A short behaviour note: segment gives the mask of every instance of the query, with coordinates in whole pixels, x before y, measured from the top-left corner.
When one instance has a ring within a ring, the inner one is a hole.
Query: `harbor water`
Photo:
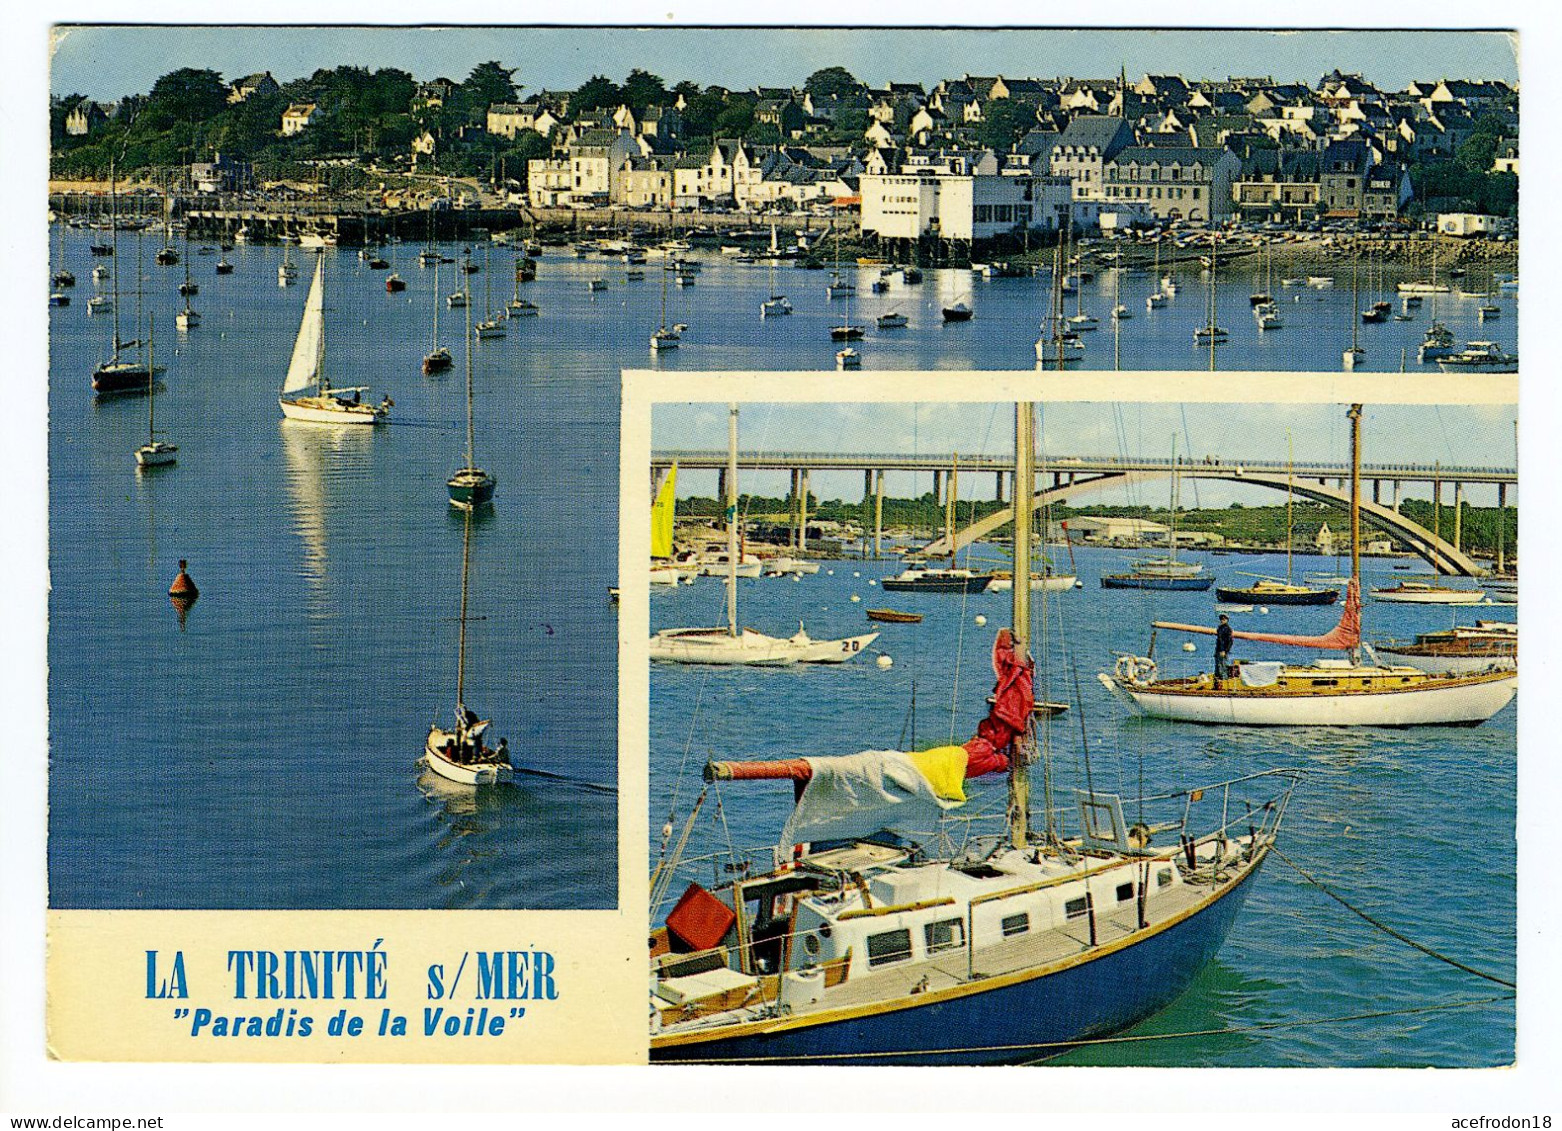
[[[1080,547],[1074,558],[1082,588],[1035,598],[1039,698],[1070,704],[1044,731],[1055,778],[1053,804],[1070,832],[1080,827],[1072,791],[1087,785],[1122,796],[1125,816],[1134,820],[1134,799],[1285,766],[1306,770],[1281,829],[1279,849],[1347,900],[1421,944],[1512,982],[1515,968],[1515,704],[1475,728],[1239,728],[1132,719],[1096,679],[1122,654],[1144,655],[1154,620],[1214,624],[1214,593],[1102,590],[1099,577],[1128,568],[1127,552]],[[652,664],[650,737],[650,849],[655,862],[668,823],[675,842],[702,787],[700,768],[709,759],[762,760],[926,747],[967,740],[986,711],[993,633],[1009,619],[1009,594],[885,594],[874,582],[900,571],[896,560],[837,560],[811,578],[739,580],[741,622],[769,635],[789,636],[801,621],[816,640],[879,630],[879,640],[851,664],[744,669]],[[1122,1037],[1070,1052],[1055,1063],[1180,1066],[1487,1066],[1511,1063],[1514,1053],[1514,1006],[1505,987],[1464,974],[1373,929],[1271,856],[1224,946],[1184,995]],[[791,807],[791,782],[741,781],[713,785],[685,853],[687,877],[709,885],[725,882],[718,854],[773,844]],[[1451,609],[1367,603],[1367,638],[1397,637],[1483,619],[1515,620],[1514,606]],[[723,622],[723,583],[702,578],[696,584],[652,592],[651,629]],[[1001,828],[1007,787],[1002,776],[968,782],[969,802],[942,822],[948,844]],[[1231,612],[1236,629],[1300,633],[1324,632],[1340,617],[1339,605]],[[1211,670],[1212,641],[1161,632],[1155,652],[1163,677]],[[1237,570],[1284,576],[1285,556],[1196,556],[1218,579],[1243,584]],[[863,610],[884,606],[925,615],[920,624],[872,623]],[[1235,659],[1280,658],[1287,648],[1238,642]],[[1336,559],[1300,555],[1295,570],[1336,572]],[[1398,577],[1386,562],[1366,568],[1367,589]],[[1033,769],[1033,829],[1042,825],[1042,773]],[[979,1034],[948,1034],[948,1044],[977,1045]]]

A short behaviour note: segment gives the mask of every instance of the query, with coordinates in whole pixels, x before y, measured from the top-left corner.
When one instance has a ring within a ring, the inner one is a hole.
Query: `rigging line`
[[[1414,940],[1354,906],[1292,860],[1276,847],[1271,844],[1271,850],[1309,883],[1373,926],[1394,938],[1429,956],[1470,974],[1506,987],[1516,988],[1516,983],[1464,964],[1453,958]]]
[[[1063,1041],[871,1052],[820,1053],[766,1057],[733,1057],[707,1061],[691,1060],[680,1063],[761,1063],[844,1060],[873,1058],[887,1060],[899,1057],[953,1055],[957,1054],[1057,1050],[1054,1055],[1080,1047],[1139,1043],[1199,1037],[1222,1037],[1335,1024],[1446,1012],[1515,1000],[1517,994],[1504,994],[1487,998],[1467,999],[1424,1006],[1284,1021],[1258,1022],[1246,1025],[1168,1033],[1122,1034],[1114,1036]]]
[[[1191,441],[1191,433],[1188,426],[1186,414],[1186,403],[1180,403],[1179,407],[1184,441],[1187,448],[1189,463],[1193,462],[1192,455],[1193,447]],[[1196,509],[1202,509],[1199,494],[1199,484],[1196,476],[1191,476]]]

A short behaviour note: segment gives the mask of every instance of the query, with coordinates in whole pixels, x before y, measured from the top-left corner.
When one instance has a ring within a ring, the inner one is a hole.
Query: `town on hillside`
[[[464,80],[417,81],[404,71],[341,67],[284,83],[265,72],[228,80],[211,70],[180,69],[160,78],[149,92],[106,105],[79,97],[56,97],[51,108],[53,187],[61,193],[106,179],[115,160],[119,177],[188,200],[213,197],[257,201],[345,198],[376,212],[485,210],[556,219],[604,210],[676,215],[733,213],[792,228],[802,217],[825,216],[866,238],[952,245],[1060,231],[1103,232],[1250,224],[1303,231],[1436,229],[1444,235],[1509,241],[1515,234],[1518,187],[1518,89],[1500,80],[1432,77],[1392,91],[1336,69],[1309,85],[1263,77],[1191,79],[1176,75],[1027,78],[993,75],[869,86],[840,66],[817,70],[799,86],[736,91],[632,71],[622,84],[596,75],[574,90],[526,90],[512,69],[492,61],[478,64]]]

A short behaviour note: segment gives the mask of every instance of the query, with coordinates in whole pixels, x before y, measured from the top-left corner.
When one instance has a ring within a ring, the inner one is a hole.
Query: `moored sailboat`
[[[1281,770],[1137,801],[1137,823],[1126,820],[1127,799],[1090,788],[1075,791],[1079,832],[1071,835],[1054,800],[1045,721],[1036,720],[1028,586],[1013,591],[1013,626],[999,631],[992,650],[997,685],[986,717],[965,745],[705,765],[706,787],[676,841],[670,819],[651,884],[653,907],[665,906],[704,798],[727,782],[788,781],[798,799],[765,863],[763,851],[741,856],[725,867],[732,880],[711,889],[692,882],[650,935],[650,1058],[657,1062],[980,1064],[1033,1060],[1058,1054],[1074,1042],[1127,1029],[1180,995],[1219,948],[1274,841],[1299,773]],[[993,834],[960,833],[940,817],[967,802],[967,781],[1000,772],[1009,778],[1004,828]],[[1015,561],[1030,560],[1030,405],[1018,411]],[[1042,829],[1032,830],[1030,762],[1043,759]]]
[[[1352,571],[1340,622],[1326,634],[1309,636],[1233,631],[1235,639],[1347,653],[1347,659],[1319,659],[1310,664],[1246,661],[1232,664],[1228,674],[1159,679],[1154,657],[1121,656],[1113,673],[1098,676],[1102,683],[1136,713],[1179,721],[1264,726],[1364,726],[1477,725],[1510,703],[1517,688],[1517,672],[1491,671],[1458,676],[1433,675],[1411,667],[1361,663],[1360,528],[1360,404],[1350,406],[1352,482],[1351,511]],[[1209,627],[1156,622],[1154,628],[1214,635]]]
[[[497,483],[497,477],[475,464],[475,429],[472,334],[470,308],[467,316],[468,328],[464,345],[466,377],[466,446],[465,463],[446,481],[450,505],[459,509],[472,512],[491,505]]]
[[[798,633],[789,638],[773,637],[739,625],[737,591],[738,564],[740,559],[737,507],[737,433],[738,411],[736,404],[729,407],[726,517],[727,525],[726,578],[727,600],[727,625],[719,627],[668,628],[658,631],[649,640],[650,659],[687,664],[781,666],[796,663],[841,663],[860,655],[879,635],[871,633],[835,640],[813,640],[800,624]]]

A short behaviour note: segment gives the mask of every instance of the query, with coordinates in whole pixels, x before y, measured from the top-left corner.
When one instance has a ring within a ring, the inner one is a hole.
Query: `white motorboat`
[[[855,349],[848,346],[837,352],[835,357],[837,371],[860,370],[862,363],[861,354]]]
[[[1462,350],[1437,359],[1438,367],[1445,372],[1471,372],[1516,373],[1518,369],[1518,358],[1516,354],[1509,354],[1495,343],[1488,341],[1469,341]]]
[[[1477,589],[1464,589],[1413,581],[1403,581],[1394,587],[1372,590],[1372,600],[1394,603],[1453,605],[1469,605],[1478,604],[1485,599],[1485,591]]]

